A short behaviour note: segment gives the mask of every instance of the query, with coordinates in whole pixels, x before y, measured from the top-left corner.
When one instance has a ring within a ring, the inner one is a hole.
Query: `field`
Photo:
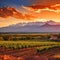
[[[49,58],[50,60],[50,56],[52,58],[51,56],[55,55],[55,57],[57,53],[60,57],[60,50],[59,52],[60,48],[60,41],[59,43],[60,39],[59,41],[60,35],[55,35],[53,36],[58,36],[58,38],[54,40],[55,39],[50,40],[50,38],[51,34],[46,35],[48,34],[45,35],[45,34],[40,35],[42,34],[38,35],[40,34],[34,35],[36,34],[32,35],[18,35],[14,34],[16,35],[13,35],[9,34],[11,35],[7,34],[7,35],[2,34],[1,36],[0,34],[0,38],[2,38],[2,40],[0,40],[0,56],[1,54],[2,58],[0,58],[1,59],[5,58],[8,59],[9,60],[10,58],[11,56],[11,60],[18,60],[18,58],[22,58],[21,57],[25,59],[22,59],[22,60],[26,59],[24,60],[30,60],[28,59],[33,60],[38,60],[36,59],[34,59],[37,55],[38,57],[37,56],[38,59],[39,60],[45,60],[45,57],[48,58],[46,60]],[[8,58],[5,57],[10,57]],[[42,57],[41,59],[39,58]],[[44,59],[42,59],[43,57]]]
[[[0,47],[10,48],[14,49],[18,49],[27,48],[35,47],[39,48],[42,47],[42,49],[45,48],[52,47],[56,47],[60,46],[60,42],[56,42],[46,41],[0,41]],[[44,46],[45,46],[45,47],[44,48]]]

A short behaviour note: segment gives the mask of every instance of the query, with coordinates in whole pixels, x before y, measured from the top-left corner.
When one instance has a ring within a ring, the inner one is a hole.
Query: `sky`
[[[12,6],[16,6],[25,5],[26,6],[36,4],[43,4],[41,5],[45,4],[43,5],[48,4],[60,4],[60,0],[1,0],[0,2],[0,6],[7,5]]]
[[[41,22],[52,20],[58,22],[60,22],[60,0],[0,0],[0,8],[4,9],[2,8],[5,7],[12,7],[16,10],[14,10],[10,8],[3,10],[0,9],[0,27],[3,27],[18,23],[25,22],[35,22],[40,21],[38,22],[43,21]],[[36,6],[39,5],[39,8]],[[32,8],[32,6],[33,6],[33,7]],[[10,12],[11,12],[11,13],[10,14]],[[7,22],[8,22],[8,23],[7,24]]]

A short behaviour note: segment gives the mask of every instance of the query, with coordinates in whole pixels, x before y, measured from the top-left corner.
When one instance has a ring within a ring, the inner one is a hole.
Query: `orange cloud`
[[[59,9],[57,10],[46,8],[44,9],[38,9],[34,12],[40,13],[42,11],[50,11],[59,13],[60,11]]]
[[[37,17],[30,12],[26,13],[22,12],[24,13],[22,13],[15,8],[9,7],[3,7],[1,8],[0,9],[0,17],[6,18],[13,17],[17,19],[24,19],[28,20],[36,18]],[[25,7],[25,9],[26,9],[26,8]]]
[[[60,4],[56,4],[54,5],[39,5],[29,6],[31,7],[35,10],[34,11],[39,13],[40,12],[45,10],[48,11],[56,12],[60,12]]]
[[[60,19],[60,4],[56,4],[54,5],[44,5],[46,6],[42,5],[36,5],[27,7],[23,6],[22,7],[22,12],[17,10],[18,9],[10,7],[6,8],[8,7],[2,8],[0,8],[0,17],[7,18],[12,17],[17,19],[18,20],[23,19],[23,20],[28,22],[31,21],[36,21],[36,19],[41,19],[39,20],[43,19],[47,20],[45,19],[49,20],[49,19],[53,20],[57,21],[55,20],[59,21]],[[13,20],[14,20],[14,19],[13,18]]]

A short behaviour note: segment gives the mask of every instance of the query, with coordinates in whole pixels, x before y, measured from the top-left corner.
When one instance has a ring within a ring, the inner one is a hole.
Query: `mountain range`
[[[60,32],[60,22],[59,24],[56,22],[52,21],[49,21],[45,22],[34,22],[24,23],[20,23],[13,25],[11,25],[6,27],[0,28],[0,32]]]

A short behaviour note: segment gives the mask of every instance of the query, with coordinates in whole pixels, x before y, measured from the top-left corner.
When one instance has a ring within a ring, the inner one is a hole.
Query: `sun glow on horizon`
[[[55,22],[60,22],[59,20],[57,21],[58,20],[47,19],[43,19],[37,18],[33,20],[24,20],[18,19],[11,17],[7,19],[2,19],[0,22],[0,27],[10,26],[11,25],[20,23],[24,23],[35,22],[46,22],[51,20]]]

